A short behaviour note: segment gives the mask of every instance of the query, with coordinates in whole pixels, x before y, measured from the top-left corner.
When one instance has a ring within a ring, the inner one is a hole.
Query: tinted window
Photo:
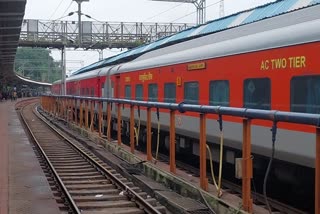
[[[142,84],[138,84],[140,85],[136,85],[136,94],[135,99],[138,100],[143,100],[143,88]]]
[[[91,95],[93,98],[94,94],[94,90],[95,92],[94,88],[91,88]]]
[[[184,101],[189,104],[198,104],[199,102],[199,83],[197,82],[188,82],[184,83]]]
[[[268,110],[270,109],[271,97],[270,93],[271,91],[271,86],[270,79],[266,78],[259,78],[254,79],[246,79],[244,82],[244,108],[263,109]]]
[[[151,101],[158,101],[158,85],[156,84],[149,84],[148,87],[148,100]]]
[[[125,99],[131,99],[131,86],[130,85],[126,85],[125,88]]]
[[[320,112],[320,76],[303,76],[301,77],[296,77],[292,78],[291,83],[291,111],[296,112],[311,113],[315,113],[319,114]]]
[[[89,88],[87,88],[86,91],[86,95],[89,96]]]
[[[209,103],[210,105],[223,106],[229,106],[229,81],[225,80],[218,80],[216,81],[211,81],[209,85]]]
[[[173,103],[177,102],[176,101],[176,84],[174,83],[166,83],[164,86],[164,102]]]

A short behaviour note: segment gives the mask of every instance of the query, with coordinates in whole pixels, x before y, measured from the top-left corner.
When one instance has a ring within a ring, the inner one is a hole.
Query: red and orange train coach
[[[210,105],[310,113],[320,114],[320,62],[319,58],[320,48],[320,6],[316,5],[289,13],[204,35],[169,45],[164,45],[133,57],[128,60],[115,61],[80,74],[74,75],[67,79],[67,94],[164,102],[185,103],[204,105]],[[310,199],[299,208],[308,209],[313,201],[314,181],[315,137],[313,128],[307,126],[279,123],[278,129],[274,164],[271,173],[271,185],[287,186],[296,190],[294,198]],[[261,191],[262,183],[272,148],[270,127],[273,123],[262,121],[254,121],[252,129],[252,145],[254,174],[257,190]],[[191,113],[179,113],[177,117],[176,146],[179,158],[187,157],[190,162],[197,162],[199,153],[199,128],[198,115]],[[224,146],[223,165],[230,170],[225,172],[224,177],[237,181],[234,175],[235,159],[241,156],[242,125],[239,119],[231,117],[223,117]],[[207,125],[210,129],[207,133],[207,139],[216,162],[219,158],[220,131],[216,116],[208,116]],[[160,150],[165,153],[169,150],[169,113],[161,110],[159,120],[161,125],[160,138]],[[146,111],[142,108],[140,118],[142,124],[139,138],[142,146],[146,140],[145,131]],[[129,111],[123,110],[123,137],[129,137]],[[288,193],[278,188],[273,193],[273,197],[281,198]],[[58,93],[60,89],[59,80],[53,87],[53,92]],[[153,113],[153,127],[157,128],[157,116]],[[116,117],[112,120],[114,131],[116,131]],[[115,108],[112,113],[116,115]]]

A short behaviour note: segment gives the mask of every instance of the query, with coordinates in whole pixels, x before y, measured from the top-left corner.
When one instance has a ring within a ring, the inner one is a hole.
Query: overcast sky
[[[89,15],[94,18],[101,21],[130,22],[161,22],[168,23],[172,22],[177,23],[196,23],[196,7],[192,4],[186,4],[170,2],[163,2],[147,0],[91,0],[88,2],[82,2],[82,12]],[[77,10],[77,3],[71,0],[27,0],[25,19],[41,19],[46,20],[51,19],[53,20],[58,19],[66,15],[70,12]],[[67,55],[67,60],[78,60],[71,62],[67,62],[68,70],[73,70],[80,67],[83,65],[88,65],[98,60],[98,51],[74,51],[68,50]],[[225,15],[229,15],[237,12],[270,2],[275,0],[225,0]],[[206,0],[206,21],[217,19],[219,16],[219,0]],[[104,50],[104,58],[118,53],[121,51],[113,48],[113,50]],[[59,51],[53,51],[53,55],[56,60],[60,60],[60,55]],[[67,17],[61,20],[77,20],[77,16],[76,14],[71,17]],[[84,17],[83,20],[91,20]]]

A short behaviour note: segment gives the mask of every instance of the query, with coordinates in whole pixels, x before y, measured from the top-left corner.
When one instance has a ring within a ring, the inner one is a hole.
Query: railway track
[[[272,214],[306,214],[306,212],[297,209],[291,206],[287,205],[275,200],[268,198],[269,203],[271,208],[272,208]],[[240,198],[242,191],[242,187],[238,185],[224,179],[222,181],[222,186],[223,192],[227,192],[238,195]],[[199,169],[196,168],[188,164],[184,163],[180,161],[176,161],[177,168],[184,171],[188,172],[190,174],[195,177],[200,177],[199,173]],[[265,200],[263,195],[256,192],[252,192],[252,197],[254,201],[255,205],[260,206],[266,208]],[[169,163],[169,157],[163,154],[158,154],[159,159],[157,160],[165,163]],[[213,184],[212,178],[210,173],[208,173],[208,179],[211,184]]]
[[[167,209],[159,204],[156,199],[150,197],[144,192],[119,174],[105,163],[104,163],[88,150],[78,143],[70,140],[56,129],[49,125],[41,115],[34,110],[34,103],[21,108],[20,115],[34,142],[38,155],[41,159],[41,164],[49,178],[48,179],[51,186],[54,191],[54,195],[59,203],[62,213],[85,213],[96,214],[109,213],[126,214],[131,213],[135,214],[150,213],[154,214],[169,213]]]

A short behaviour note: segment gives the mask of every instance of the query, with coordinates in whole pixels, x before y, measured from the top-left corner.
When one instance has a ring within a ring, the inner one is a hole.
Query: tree
[[[60,62],[54,61],[51,55],[51,51],[49,49],[39,48],[20,47],[17,50],[15,61],[15,71],[24,77],[29,78],[36,81],[40,81],[47,82],[51,83],[61,78],[61,70]]]

